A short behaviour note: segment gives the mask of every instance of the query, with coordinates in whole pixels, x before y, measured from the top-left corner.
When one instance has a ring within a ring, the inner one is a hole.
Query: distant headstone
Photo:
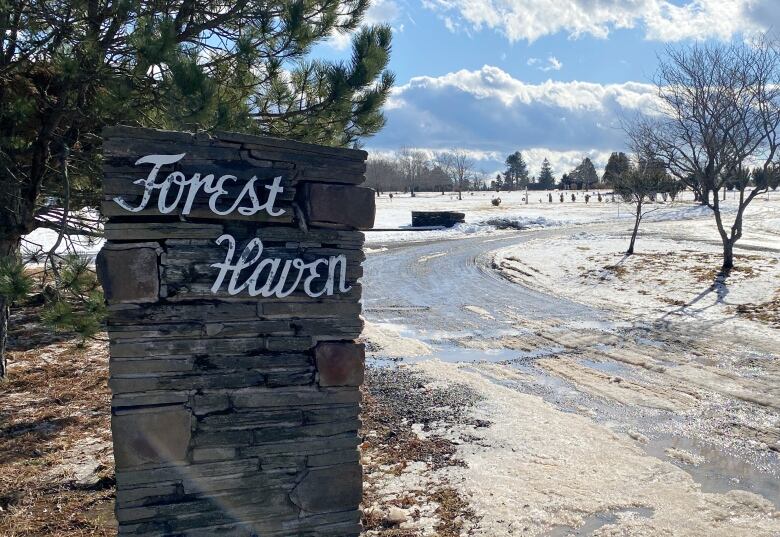
[[[465,213],[449,211],[412,211],[412,227],[418,227],[439,226],[448,228],[456,225],[456,224],[465,222]]]
[[[104,131],[104,202],[106,242],[96,262],[108,305],[113,438],[116,467],[118,535],[359,536],[362,469],[359,462],[359,386],[363,381],[364,347],[354,341],[362,331],[360,302],[364,236],[359,230],[374,226],[374,191],[359,186],[364,180],[366,152],[226,133],[211,136],[113,126]]]

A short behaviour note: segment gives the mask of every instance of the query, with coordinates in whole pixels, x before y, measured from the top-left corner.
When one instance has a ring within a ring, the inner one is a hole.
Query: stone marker
[[[116,511],[119,535],[256,536],[359,536],[362,481],[359,452],[359,385],[363,382],[364,347],[354,342],[362,330],[360,303],[364,235],[359,231],[374,225],[374,191],[358,186],[364,179],[366,152],[229,133],[206,135],[112,126],[104,131],[104,201],[107,241],[96,262],[109,310],[110,378],[117,487]]]
[[[457,224],[465,222],[465,213],[452,211],[412,211],[412,226],[417,227],[440,226],[448,228],[453,227]]]

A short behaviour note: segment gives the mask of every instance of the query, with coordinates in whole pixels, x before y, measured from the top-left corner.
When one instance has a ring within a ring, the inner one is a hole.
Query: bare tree
[[[639,118],[628,124],[627,131],[635,152],[649,155],[664,162],[670,173],[693,189],[700,201],[712,209],[723,246],[722,272],[727,274],[734,265],[733,254],[734,245],[742,236],[744,211],[754,198],[777,183],[776,163],[780,122],[780,56],[776,43],[763,38],[751,43],[695,45],[681,48],[668,48],[661,61],[656,81],[659,106],[656,114]],[[739,189],[739,199],[734,220],[730,225],[723,220],[719,193],[730,184]],[[751,166],[757,166],[761,171],[750,190],[749,171]]]
[[[637,164],[631,166],[618,175],[612,175],[611,179],[614,192],[619,195],[624,201],[635,205],[635,220],[629,246],[625,253],[629,256],[633,254],[640,223],[645,215],[656,210],[657,206],[649,210],[645,210],[645,203],[653,200],[658,192],[662,191],[669,183],[663,164],[648,158],[639,158]]]
[[[398,152],[399,165],[405,176],[407,181],[407,187],[412,197],[415,197],[418,183],[421,176],[427,168],[428,160],[428,155],[424,151],[407,147],[403,147]]]
[[[375,188],[378,193],[396,188],[401,184],[398,180],[397,160],[387,158],[370,156],[367,162],[365,186],[369,186]]]
[[[453,187],[458,193],[458,199],[462,201],[462,190],[467,189],[474,174],[474,160],[468,156],[468,153],[462,149],[454,149],[456,150],[441,152],[437,154],[436,159],[438,166],[442,168],[452,181]]]

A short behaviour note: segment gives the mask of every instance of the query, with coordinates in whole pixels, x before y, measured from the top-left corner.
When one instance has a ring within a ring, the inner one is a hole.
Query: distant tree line
[[[475,169],[475,162],[466,150],[458,149],[431,153],[422,149],[404,148],[389,156],[370,156],[367,165],[365,186],[375,189],[379,195],[385,192],[400,192],[409,193],[413,196],[419,192],[456,192],[461,196],[463,191],[483,190],[487,188],[482,173]]]
[[[497,175],[490,183],[491,189],[498,191],[503,190],[507,191],[518,190],[549,190],[553,189],[576,190],[583,190],[599,188],[610,188],[615,177],[629,168],[629,158],[624,152],[613,152],[600,179],[590,158],[585,157],[577,167],[563,174],[558,180],[548,159],[544,157],[538,175],[529,175],[528,167],[521,152],[517,150],[506,158],[505,163],[506,168],[504,172]]]

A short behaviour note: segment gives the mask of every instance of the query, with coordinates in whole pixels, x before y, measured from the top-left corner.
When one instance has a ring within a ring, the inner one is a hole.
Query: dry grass
[[[606,256],[589,256],[587,260],[603,268],[587,270],[580,275],[584,279],[598,278],[602,281],[612,277],[624,281],[630,278],[642,279],[646,281],[655,281],[660,284],[667,283],[669,274],[679,271],[687,265],[686,271],[693,276],[697,283],[713,283],[720,275],[721,256],[717,253],[699,252],[687,250],[662,252],[638,252],[623,259],[623,254],[614,254]],[[729,275],[730,280],[754,278],[761,274],[767,266],[776,264],[778,260],[756,255],[740,255],[735,259],[736,265]],[[617,263],[613,262],[616,257],[621,257],[621,261]]]
[[[445,486],[437,489],[432,495],[432,500],[437,502],[439,506],[436,512],[440,521],[436,527],[437,534],[443,537],[459,537],[463,529],[465,518],[474,518],[475,514],[461,495],[453,488]]]
[[[418,537],[422,532],[418,529],[401,528],[386,521],[383,514],[391,505],[409,510],[411,520],[420,520],[420,505],[432,504],[437,506],[435,511],[437,522],[434,529],[436,537],[460,537],[465,521],[477,519],[463,497],[453,488],[442,482],[426,490],[407,491],[405,495],[389,498],[380,496],[381,482],[400,475],[410,462],[424,462],[432,469],[464,464],[455,456],[456,447],[451,441],[437,436],[421,439],[411,430],[411,421],[402,419],[382,398],[373,396],[370,383],[363,387],[362,422],[364,465],[364,475],[366,479],[364,486],[363,505],[380,507],[364,511],[362,522],[365,530],[373,536],[386,537]]]
[[[720,268],[722,257],[717,253],[682,250],[663,252],[639,252],[627,257],[621,254],[589,256],[588,261],[593,265],[601,267],[596,269],[582,269],[580,276],[585,281],[612,281],[642,283],[678,293],[685,289],[693,295],[701,291],[701,285],[728,285],[757,278],[771,270],[779,261],[774,258],[757,255],[740,255],[735,259],[736,265],[725,277]],[[755,320],[771,323],[777,306],[771,301],[761,304],[741,307],[739,312]],[[688,303],[678,297],[660,296],[660,300],[671,305],[681,307]],[[647,290],[639,290],[640,294],[652,294]]]
[[[736,312],[740,315],[744,316],[752,320],[763,322],[776,328],[780,328],[780,292],[777,292],[772,300],[757,304],[742,304],[736,307]]]
[[[108,358],[106,344],[96,342],[79,348],[75,339],[53,333],[36,324],[36,310],[27,309],[11,317],[9,377],[0,384],[3,404],[0,415],[0,536],[94,536],[115,535],[112,507],[114,494],[110,423],[110,393],[107,386]]]

